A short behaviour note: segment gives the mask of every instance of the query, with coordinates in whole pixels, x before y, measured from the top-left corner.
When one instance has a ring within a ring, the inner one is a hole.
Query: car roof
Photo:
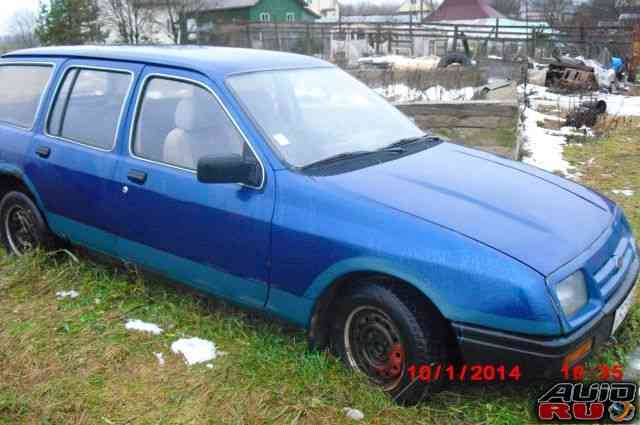
[[[209,75],[213,77],[223,78],[230,74],[266,70],[319,67],[334,66],[327,62],[310,56],[265,50],[223,47],[195,46],[90,46],[76,46],[46,47],[20,50],[8,53],[1,57],[6,58],[33,57],[58,57],[124,61],[192,69]]]

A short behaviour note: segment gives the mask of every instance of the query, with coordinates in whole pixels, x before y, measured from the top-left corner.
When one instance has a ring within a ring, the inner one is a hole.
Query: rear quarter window
[[[101,70],[86,68],[71,68],[66,74],[57,94],[47,125],[48,134],[104,150],[109,150],[113,148],[124,103],[129,92],[132,75],[128,73],[115,70]]]
[[[41,99],[46,89],[54,67],[50,65],[18,65],[8,64],[0,66],[0,122],[7,123],[16,126],[29,129],[33,126]]]

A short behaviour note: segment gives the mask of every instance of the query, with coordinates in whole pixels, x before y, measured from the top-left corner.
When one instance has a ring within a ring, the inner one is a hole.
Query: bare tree
[[[382,15],[394,15],[401,4],[402,0],[391,1],[380,3],[374,3],[366,0],[361,2],[347,3],[341,5],[341,13],[345,16],[359,16]],[[425,0],[425,5],[430,3]]]
[[[38,42],[35,32],[37,24],[37,16],[32,11],[25,9],[16,12],[10,19],[9,30],[15,41],[20,47],[28,48],[36,46]]]
[[[534,0],[529,4],[535,9],[541,12],[544,16],[545,21],[552,25],[557,24],[561,22],[566,12],[568,12],[573,3],[572,0]]]
[[[508,17],[518,18],[520,10],[520,0],[491,0],[490,2],[491,6],[499,12]]]
[[[205,0],[158,0],[159,5],[163,7],[167,17],[166,25],[163,26],[174,44],[181,44],[184,40],[189,30],[188,25],[189,20],[193,18],[197,18],[197,15],[204,10],[206,4]]]
[[[156,21],[155,17],[156,13],[156,9],[153,3],[148,0],[103,0],[103,11],[106,13],[104,19],[109,23],[114,26],[121,40],[128,44],[138,44],[152,41],[151,36]]]
[[[543,11],[546,21],[551,25],[557,24],[563,21],[563,17],[572,5],[572,0],[544,0]]]

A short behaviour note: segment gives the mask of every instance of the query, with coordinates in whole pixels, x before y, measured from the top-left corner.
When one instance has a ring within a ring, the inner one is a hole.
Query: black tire
[[[471,60],[464,53],[456,52],[452,52],[443,57],[438,64],[438,68],[445,68],[452,64],[459,64],[464,67],[468,67],[471,66]]]
[[[41,248],[46,250],[54,248],[56,244],[56,239],[49,229],[43,217],[35,203],[24,193],[17,191],[11,191],[6,194],[0,202],[0,237],[5,248],[10,254],[19,256],[30,250]]]
[[[340,356],[347,366],[357,371],[365,373],[373,383],[381,387],[398,403],[408,405],[415,404],[442,388],[444,380],[426,380],[416,379],[417,373],[412,377],[408,369],[415,364],[417,372],[421,366],[446,367],[449,360],[449,326],[436,310],[423,299],[418,299],[400,286],[381,281],[362,285],[340,296],[333,311],[335,314],[331,332],[332,349]],[[361,339],[366,339],[369,344],[361,344]]]

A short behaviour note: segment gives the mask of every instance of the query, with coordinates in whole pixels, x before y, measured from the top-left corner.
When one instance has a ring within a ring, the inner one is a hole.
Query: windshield
[[[301,167],[342,154],[378,150],[401,139],[421,136],[423,132],[398,110],[366,86],[340,69],[334,68],[307,69],[259,72],[234,76],[227,80],[236,95],[268,137],[272,145],[286,162],[295,167]]]

